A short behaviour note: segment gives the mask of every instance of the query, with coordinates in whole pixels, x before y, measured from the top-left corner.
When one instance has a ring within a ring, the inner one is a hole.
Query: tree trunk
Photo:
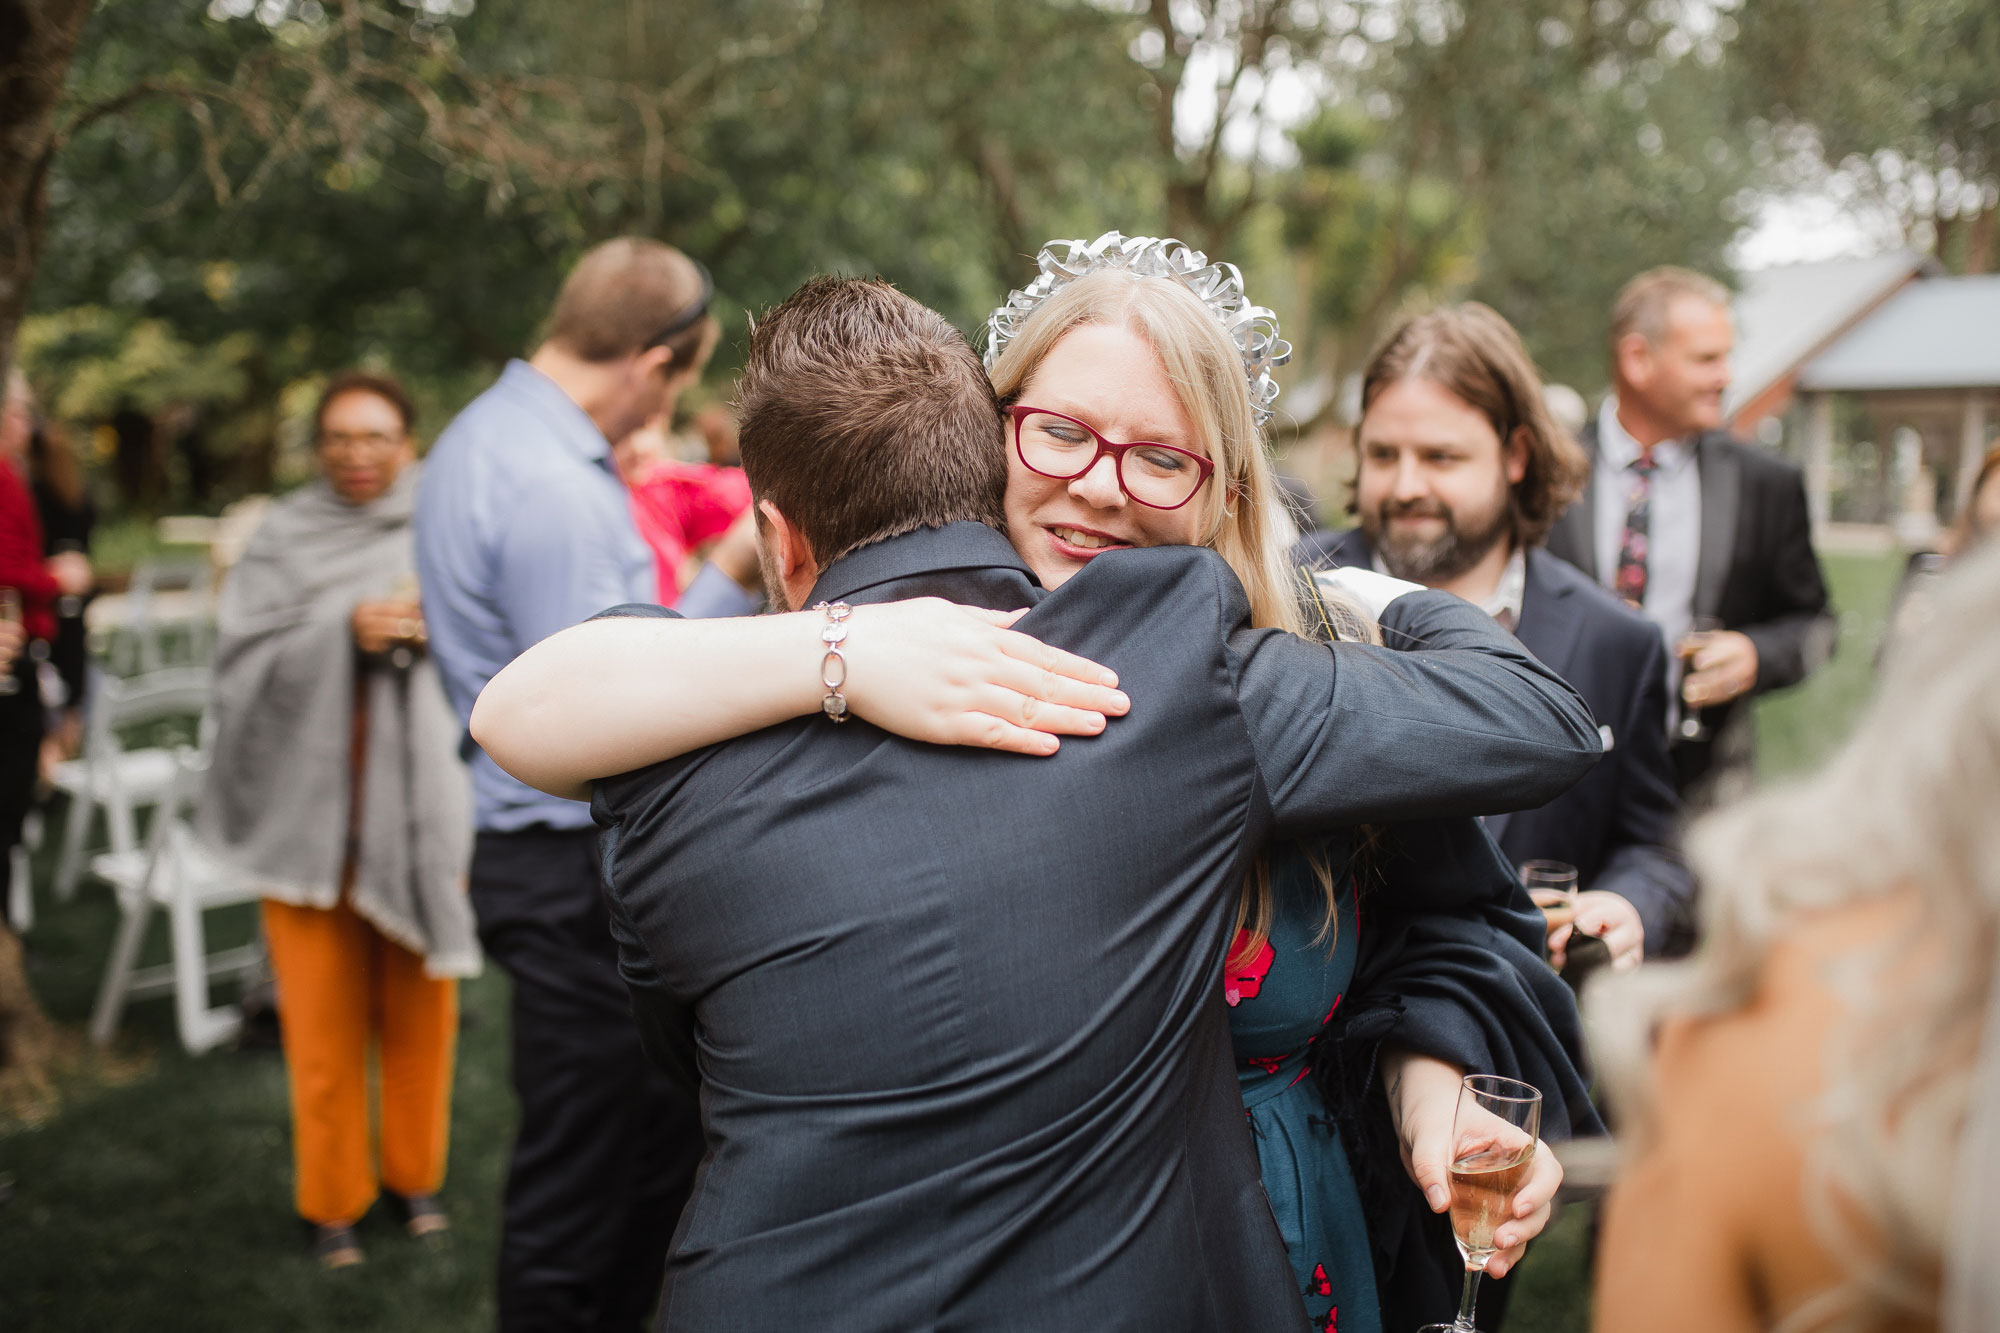
[[[0,0],[0,52],[8,53],[0,69],[0,372],[12,364],[16,333],[25,308],[42,241],[47,178],[54,136],[54,112],[91,0]],[[52,1029],[30,989],[19,941],[0,923],[0,1070],[32,1086],[47,1083]],[[0,373],[0,398],[4,398],[6,376]]]
[[[0,367],[11,365],[17,328],[24,313],[42,242],[47,179],[55,128],[54,112],[91,0],[0,0],[0,51],[11,53],[8,62],[0,67]]]

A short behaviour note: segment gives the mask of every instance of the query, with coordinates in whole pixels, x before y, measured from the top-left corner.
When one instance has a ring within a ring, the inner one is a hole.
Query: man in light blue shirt
[[[641,1054],[599,891],[595,828],[587,805],[537,793],[502,772],[468,738],[477,831],[469,885],[485,951],[512,976],[513,1078],[522,1113],[509,1172],[499,1268],[499,1325],[504,1332],[637,1329],[657,1298],[666,1249],[702,1150],[696,1107]],[[660,242],[625,237],[590,250],[566,278],[541,348],[515,362],[443,432],[428,456],[416,512],[418,560],[431,648],[451,701],[463,721],[488,679],[532,643],[615,604],[656,601],[652,560],[636,531],[624,486],[613,469],[610,444],[664,411],[698,378],[718,335],[705,271]],[[755,608],[749,593],[711,564],[682,597],[684,615],[741,614]]]

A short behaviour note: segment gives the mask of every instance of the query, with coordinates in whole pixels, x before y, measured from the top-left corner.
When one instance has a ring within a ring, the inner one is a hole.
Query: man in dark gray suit
[[[818,279],[758,323],[741,386],[743,460],[762,512],[768,576],[780,605],[861,604],[932,594],[998,610],[1034,605],[1019,627],[1112,667],[1134,703],[1130,715],[1044,759],[909,743],[857,721],[798,720],[597,784],[607,893],[626,977],[652,1050],[672,1064],[698,1066],[709,1149],[670,1258],[662,1329],[1022,1329],[1268,1330],[1304,1327],[1303,1311],[1259,1179],[1233,1071],[1219,977],[1224,944],[1251,855],[1266,837],[1336,823],[1481,811],[1547,799],[1594,763],[1600,739],[1575,694],[1457,598],[1417,591],[1390,602],[1383,623],[1432,651],[1399,653],[1249,630],[1245,595],[1219,556],[1189,546],[1110,552],[1047,597],[1000,533],[1006,469],[999,414],[976,354],[943,319],[876,281]]]
[[[1621,968],[1679,951],[1691,939],[1693,876],[1678,849],[1682,813],[1664,735],[1666,656],[1661,636],[1649,621],[1540,546],[1551,523],[1586,479],[1587,461],[1544,409],[1540,379],[1511,325],[1486,306],[1469,303],[1419,315],[1392,333],[1364,371],[1355,501],[1360,527],[1342,534],[1316,534],[1303,540],[1294,557],[1310,567],[1368,566],[1458,594],[1491,614],[1586,698],[1604,734],[1607,755],[1582,781],[1540,808],[1487,817],[1487,828],[1513,865],[1539,859],[1568,863],[1579,872],[1575,931],[1602,939]],[[1560,966],[1570,932],[1558,929],[1550,943]]]

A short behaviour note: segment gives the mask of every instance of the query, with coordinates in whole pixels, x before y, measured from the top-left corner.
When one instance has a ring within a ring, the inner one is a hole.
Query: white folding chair
[[[177,768],[173,749],[159,745],[125,746],[127,731],[177,718],[196,719],[198,747],[205,752],[209,738],[208,708],[212,693],[212,675],[207,668],[175,667],[124,680],[94,671],[87,708],[84,744],[79,757],[56,764],[51,784],[70,798],[53,882],[57,898],[65,901],[72,897],[85,864],[85,841],[97,809],[105,811],[109,851],[128,854],[139,848],[136,812],[160,802],[175,779]]]
[[[178,666],[204,666],[212,663],[216,636],[213,574],[206,560],[147,559],[138,563],[122,598],[123,614],[105,630],[110,635],[105,654],[114,671],[124,675],[149,674],[169,667],[168,637],[177,629],[185,640],[184,660],[173,662]]]
[[[207,950],[204,914],[211,909],[255,901],[261,896],[255,882],[200,843],[188,821],[205,766],[193,750],[175,751],[176,771],[169,791],[157,808],[145,847],[93,857],[92,870],[115,889],[121,917],[91,1020],[91,1036],[99,1046],[110,1042],[128,1000],[171,991],[175,995],[177,1027],[184,1049],[196,1055],[232,1038],[241,1026],[240,1008],[209,1004],[209,981],[223,977],[256,978],[265,970],[262,940],[214,953]],[[155,907],[165,909],[170,925],[170,962],[150,968],[136,967]]]

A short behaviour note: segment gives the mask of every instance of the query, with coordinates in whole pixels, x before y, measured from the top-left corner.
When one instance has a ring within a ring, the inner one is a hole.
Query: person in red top
[[[709,443],[710,463],[689,463],[673,457],[661,420],[650,421],[614,445],[614,459],[629,491],[636,526],[654,556],[660,605],[675,607],[700,566],[693,557],[725,536],[750,508],[750,488],[741,468],[717,462],[724,440],[733,448],[733,432],[719,432],[706,408],[703,432]],[[754,582],[754,565],[747,562],[738,582]],[[750,549],[747,529],[731,547]],[[737,573],[729,561],[717,559],[727,572]]]
[[[44,559],[42,530],[27,481],[26,453],[33,433],[33,401],[24,377],[16,370],[7,376],[0,412],[0,622],[18,617],[21,633],[8,628],[0,639],[0,746],[0,903],[7,901],[11,883],[11,851],[20,839],[22,822],[33,801],[44,722],[35,669],[37,658],[20,640],[47,642],[55,634],[55,601],[63,595],[83,596],[93,580],[88,559],[75,551]]]

